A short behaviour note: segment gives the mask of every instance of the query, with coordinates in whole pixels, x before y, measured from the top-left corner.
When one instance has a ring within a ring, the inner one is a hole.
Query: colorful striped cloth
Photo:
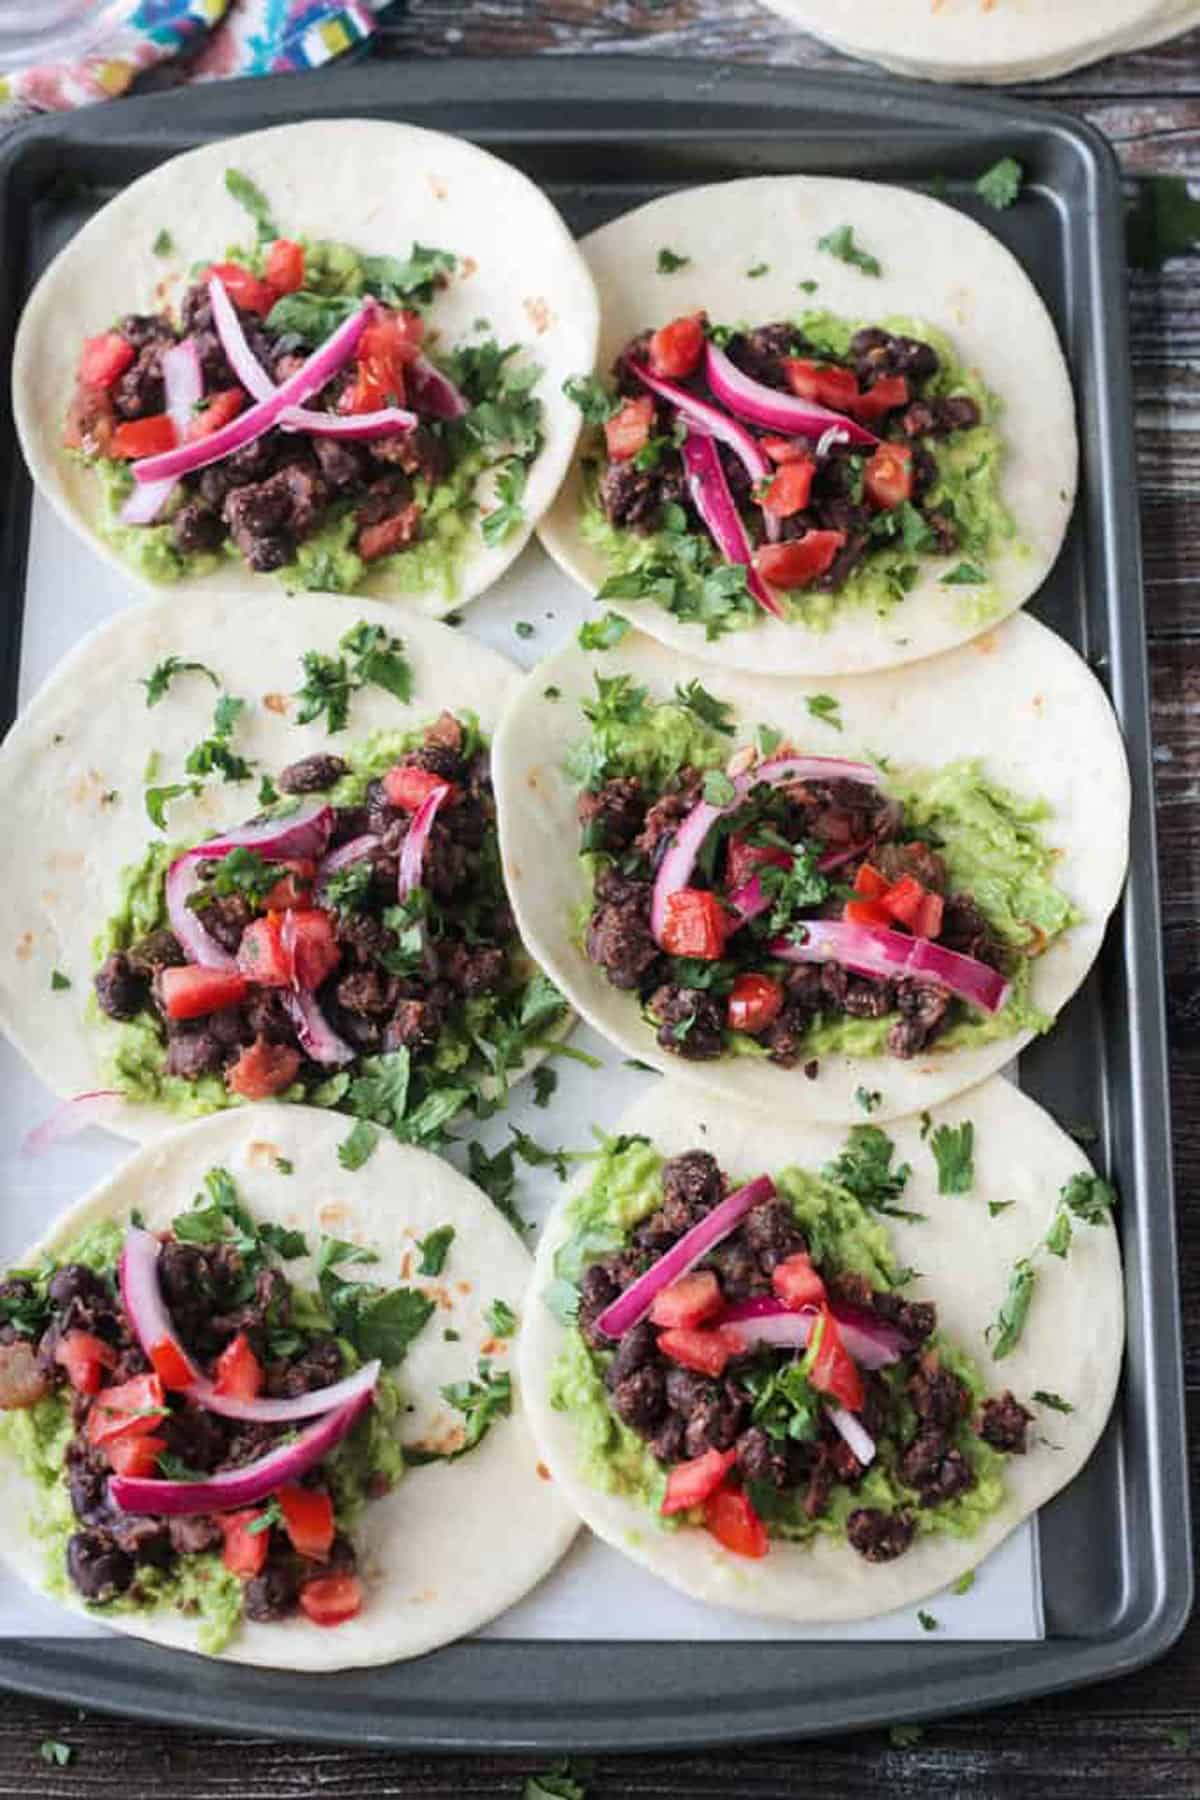
[[[315,69],[367,40],[375,30],[375,18],[392,0],[139,0],[128,18],[75,59],[0,73],[0,104],[8,114],[42,110],[67,110],[119,96],[146,69],[186,52],[189,56],[186,80],[195,81]]]

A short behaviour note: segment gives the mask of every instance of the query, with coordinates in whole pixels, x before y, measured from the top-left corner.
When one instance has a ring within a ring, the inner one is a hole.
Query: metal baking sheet
[[[111,192],[159,161],[199,142],[298,117],[363,116],[405,119],[466,134],[526,169],[581,232],[674,186],[760,172],[844,173],[925,185],[937,179],[952,202],[979,214],[972,178],[1000,154],[1018,155],[1028,174],[1024,201],[1012,214],[982,214],[1027,266],[1055,315],[1075,376],[1084,454],[1083,496],[1067,547],[1033,609],[1088,656],[1109,687],[1127,733],[1135,789],[1131,887],[1097,969],[1054,1033],[1022,1060],[1022,1085],[1062,1117],[1096,1124],[1099,1156],[1120,1183],[1129,1326],[1126,1375],[1110,1429],[1084,1474],[1037,1520],[1046,1634],[1042,1641],[823,1641],[817,1658],[800,1642],[575,1640],[568,1659],[554,1641],[469,1641],[412,1664],[316,1678],[228,1667],[111,1638],[0,1639],[0,1683],[93,1706],[229,1729],[417,1748],[635,1749],[830,1731],[986,1705],[1114,1674],[1161,1654],[1184,1626],[1191,1590],[1147,692],[1126,332],[1120,190],[1111,153],[1095,131],[1045,110],[888,81],[812,79],[718,65],[558,59],[357,67],[310,79],[230,84],[40,120],[7,142],[0,157],[0,357],[0,568],[8,601],[0,613],[0,704],[11,714],[20,675],[62,638],[40,549],[30,545],[29,487],[10,430],[7,367],[18,310],[39,267]],[[529,600],[509,578],[515,619]]]

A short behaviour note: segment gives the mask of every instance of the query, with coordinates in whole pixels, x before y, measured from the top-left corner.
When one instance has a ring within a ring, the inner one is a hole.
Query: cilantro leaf
[[[692,261],[689,256],[679,255],[667,247],[661,247],[657,253],[656,269],[659,274],[670,274],[688,265]]]
[[[488,1359],[481,1359],[477,1366],[477,1379],[449,1384],[441,1389],[442,1397],[457,1410],[463,1413],[466,1423],[465,1442],[448,1460],[454,1460],[476,1447],[496,1420],[510,1416],[512,1404],[512,1381],[508,1371],[494,1374]]]
[[[713,730],[725,736],[733,736],[735,729],[734,723],[735,709],[729,704],[719,700],[705,689],[697,678],[693,678],[685,684],[677,684],[674,691],[676,703],[692,712]]]
[[[545,1108],[558,1085],[558,1075],[554,1070],[546,1065],[541,1065],[533,1071],[532,1082],[534,1093],[534,1104],[540,1108]]]
[[[308,1244],[304,1233],[297,1229],[284,1227],[269,1221],[258,1225],[259,1240],[270,1247],[283,1260],[293,1260],[308,1254]],[[282,1174],[292,1174],[294,1166],[285,1159],[276,1158],[276,1166]]]
[[[228,168],[225,173],[225,187],[230,196],[249,213],[256,226],[259,243],[266,243],[276,239],[279,235],[268,200],[252,179],[234,168]]]
[[[1110,1215],[1117,1198],[1115,1190],[1109,1182],[1090,1171],[1083,1171],[1072,1177],[1060,1190],[1060,1203],[1066,1206],[1075,1217],[1090,1225],[1099,1225]]]
[[[817,240],[817,248],[830,254],[839,260],[857,268],[866,275],[877,277],[882,275],[882,267],[878,260],[855,243],[853,227],[846,223]]]
[[[1040,1389],[1034,1391],[1031,1396],[1035,1403],[1049,1408],[1063,1414],[1071,1414],[1075,1409],[1074,1405],[1068,1402],[1056,1393]]]
[[[63,1741],[52,1739],[47,1739],[42,1741],[39,1747],[39,1753],[42,1761],[52,1766],[63,1768],[70,1766],[76,1755],[75,1749]]]
[[[272,779],[264,774],[260,781],[257,802],[260,809],[265,809],[275,804],[279,798],[279,794]]]
[[[495,488],[496,505],[483,517],[481,528],[482,536],[488,545],[494,547],[502,543],[524,520],[523,499],[527,474],[526,463],[518,456],[513,456],[506,461],[496,475]]]
[[[281,869],[279,864],[267,860],[258,852],[239,844],[212,866],[212,873],[189,898],[187,903],[193,910],[202,911],[215,899],[242,894],[257,907],[280,879]]]
[[[342,1168],[352,1172],[359,1170],[371,1156],[378,1144],[378,1131],[369,1121],[360,1118],[355,1123],[346,1139],[340,1144],[337,1151],[338,1161]]]
[[[578,638],[579,646],[586,651],[611,649],[621,642],[630,629],[629,621],[622,616],[607,610],[599,621],[586,621],[579,627]]]
[[[860,1084],[855,1091],[855,1100],[862,1110],[868,1114],[875,1110],[882,1102],[882,1094],[876,1090],[868,1090]]]
[[[936,1162],[938,1174],[938,1190],[940,1194],[959,1194],[969,1192],[974,1182],[974,1165],[973,1160],[974,1132],[973,1123],[967,1119],[957,1126],[939,1125],[930,1134],[929,1143]]]
[[[414,674],[406,655],[403,639],[390,635],[383,627],[360,621],[339,640],[339,648],[354,658],[350,677],[360,685],[369,683],[382,687],[405,705],[412,699]]]
[[[839,732],[844,728],[840,713],[840,703],[834,697],[827,694],[817,694],[806,697],[806,707],[810,716],[830,726]]]
[[[297,724],[311,723],[325,713],[327,730],[332,734],[347,725],[352,685],[344,659],[331,657],[319,652],[307,651],[302,654],[303,685],[294,697],[302,703],[297,714]]]
[[[563,394],[579,408],[586,423],[602,425],[620,410],[622,403],[619,396],[610,395],[599,380],[593,376],[580,377],[568,377],[563,384]]]
[[[519,1233],[527,1229],[526,1223],[513,1199],[516,1178],[515,1161],[515,1147],[511,1142],[490,1156],[478,1140],[472,1140],[468,1147],[468,1173],[472,1181],[483,1190]]]
[[[517,1314],[501,1299],[495,1299],[485,1311],[484,1317],[491,1331],[496,1337],[507,1338],[512,1336],[517,1327]]]
[[[1015,1264],[1011,1273],[1007,1292],[996,1319],[986,1332],[994,1360],[1001,1360],[1010,1353],[1018,1341],[1028,1313],[1037,1279],[1036,1269],[1028,1258],[1022,1258]]]
[[[171,654],[154,666],[149,677],[140,679],[140,683],[146,690],[146,706],[150,708],[158,704],[166,695],[171,683],[176,676],[191,672],[203,674],[216,688],[220,685],[218,676],[206,665],[198,661],[188,661]]]
[[[907,1163],[891,1168],[895,1144],[880,1127],[872,1125],[853,1126],[839,1156],[821,1170],[827,1179],[844,1188],[867,1209],[881,1214],[915,1220],[922,1216],[902,1209],[895,1205],[904,1192],[911,1170]]]
[[[324,903],[343,913],[361,911],[366,908],[374,878],[374,866],[370,856],[365,856],[326,877],[322,884],[322,895]]]
[[[354,1337],[355,1345],[366,1360],[377,1358],[390,1368],[402,1360],[409,1346],[424,1328],[436,1309],[436,1303],[417,1289],[398,1287],[360,1304]]]
[[[456,1234],[453,1225],[444,1225],[435,1229],[418,1241],[417,1248],[420,1253],[419,1274],[436,1277],[442,1273],[450,1246]]]
[[[174,249],[174,241],[169,231],[164,227],[159,230],[152,243],[152,253],[157,256],[165,256],[171,254]]]
[[[733,781],[720,769],[710,769],[704,773],[702,788],[704,800],[709,804],[718,807],[724,807],[732,804],[736,797],[736,791]]]
[[[54,991],[62,991],[70,989],[72,985],[70,978],[57,969],[51,971],[50,987]]]
[[[1004,156],[983,173],[974,184],[975,192],[994,210],[1004,210],[1014,204],[1020,192],[1024,178],[1023,166],[1014,158]]]
[[[522,1800],[587,1800],[584,1785],[571,1776],[569,1763],[564,1761],[553,1765],[549,1770],[526,1779]]]
[[[1200,241],[1200,199],[1193,198],[1186,177],[1165,175],[1141,179],[1138,183],[1136,200],[1127,218],[1127,252],[1132,266],[1143,271],[1159,270],[1171,258],[1188,254]]]
[[[456,270],[458,258],[452,253],[413,242],[407,261],[386,255],[361,257],[365,289],[389,305],[404,304],[426,306],[431,303],[436,290],[445,284],[445,277]]]
[[[266,320],[267,328],[275,334],[294,336],[310,347],[319,345],[360,308],[360,297],[342,294],[320,294],[303,289],[283,296],[275,302]]]
[[[923,1609],[919,1609],[917,1615],[919,1623],[925,1632],[933,1632],[939,1628],[939,1623],[935,1616]]]
[[[988,1201],[988,1211],[990,1217],[996,1217],[1013,1206],[1014,1202],[1010,1201]]]
[[[968,561],[963,561],[940,578],[940,585],[984,585],[988,579],[987,573]]]
[[[888,1733],[889,1742],[895,1748],[911,1747],[922,1740],[925,1734],[924,1727],[917,1724],[899,1723],[890,1727]]]
[[[406,1112],[411,1074],[411,1056],[406,1046],[398,1050],[360,1059],[358,1076],[352,1080],[348,1092],[350,1108],[357,1116],[394,1129],[402,1123]]]
[[[750,267],[746,272],[747,278],[752,279],[760,278],[769,272],[770,265],[765,262],[760,262]]]
[[[951,1592],[957,1595],[965,1595],[974,1586],[976,1578],[976,1571],[968,1568],[955,1582],[952,1586]]]

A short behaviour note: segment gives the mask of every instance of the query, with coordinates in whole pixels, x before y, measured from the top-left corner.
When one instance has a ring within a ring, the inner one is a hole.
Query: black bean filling
[[[873,978],[848,972],[837,963],[791,965],[770,959],[766,940],[782,933],[765,912],[728,937],[721,959],[705,963],[662,953],[651,931],[651,898],[654,873],[675,831],[702,797],[702,775],[685,766],[661,793],[653,794],[635,777],[615,777],[580,795],[577,808],[583,849],[598,856],[585,952],[616,987],[638,993],[661,1047],[690,1060],[714,1060],[726,1051],[727,997],[739,973],[766,972],[783,987],[783,1006],[768,1024],[743,1027],[762,1043],[772,1061],[789,1068],[804,1056],[805,1036],[818,1018],[877,1019],[895,1015],[886,1037],[887,1052],[902,1059],[920,1055],[954,1022],[960,1008],[947,990],[926,980]],[[1008,954],[970,894],[950,891],[944,861],[927,843],[907,839],[902,807],[875,789],[849,780],[786,785],[739,812],[716,852],[709,878],[698,862],[690,884],[729,897],[734,839],[770,835],[772,844],[810,850],[815,858],[843,857],[830,873],[825,901],[795,909],[792,920],[825,916],[839,918],[859,867],[868,862],[890,883],[910,874],[929,892],[945,897],[937,943],[1007,972]]]
[[[856,1490],[866,1472],[824,1412],[815,1435],[804,1440],[774,1434],[754,1417],[765,1371],[784,1368],[795,1353],[755,1348],[730,1361],[716,1381],[681,1366],[659,1348],[659,1330],[645,1318],[615,1344],[595,1324],[607,1306],[727,1195],[730,1186],[712,1155],[698,1148],[674,1157],[662,1166],[662,1204],[636,1228],[625,1248],[591,1264],[582,1275],[578,1327],[602,1367],[611,1409],[665,1468],[716,1451],[735,1451],[737,1475],[770,1514],[771,1495],[798,1502],[804,1517],[813,1521],[827,1512],[836,1486]],[[861,1276],[846,1273],[825,1277],[829,1297],[901,1332],[904,1354],[886,1373],[862,1371],[865,1395],[860,1422],[877,1443],[879,1462],[914,1494],[916,1508],[932,1508],[972,1488],[975,1478],[958,1442],[971,1405],[968,1391],[927,1343],[937,1329],[936,1307],[930,1302],[907,1302],[896,1291],[875,1289]],[[725,1305],[772,1294],[772,1273],[780,1263],[811,1248],[788,1206],[779,1197],[758,1205],[698,1266],[715,1274]],[[904,1552],[917,1529],[911,1506],[890,1512],[859,1506],[847,1518],[848,1541],[870,1562],[888,1561]],[[1030,1413],[1007,1392],[985,1401],[971,1428],[997,1451],[1024,1454]]]
[[[83,1264],[66,1264],[54,1272],[36,1335],[22,1338],[11,1324],[0,1328],[0,1395],[5,1405],[27,1404],[61,1389],[69,1393],[74,1432],[65,1453],[67,1483],[77,1527],[66,1547],[66,1570],[76,1590],[89,1602],[102,1604],[136,1591],[139,1570],[170,1567],[180,1559],[222,1549],[223,1533],[214,1516],[162,1517],[121,1513],[108,1499],[109,1463],[102,1449],[90,1443],[86,1427],[96,1399],[66,1387],[67,1375],[56,1351],[69,1332],[91,1333],[115,1353],[115,1367],[104,1377],[107,1388],[151,1371],[127,1319],[113,1283]],[[159,1280],[177,1335],[204,1372],[211,1375],[217,1358],[239,1333],[245,1335],[264,1372],[266,1396],[296,1396],[331,1385],[344,1375],[341,1351],[331,1335],[290,1330],[290,1284],[275,1267],[248,1273],[239,1250],[231,1243],[191,1243],[167,1237],[159,1255]],[[288,1433],[288,1426],[232,1421],[175,1396],[168,1415],[153,1428],[166,1442],[166,1453],[193,1474],[206,1476],[241,1467],[268,1453]],[[304,1582],[335,1572],[353,1573],[356,1555],[350,1539],[339,1533],[328,1558],[319,1562],[297,1556],[283,1530],[272,1524],[265,1568],[244,1585],[245,1615],[258,1620],[282,1619],[296,1609]],[[9,1386],[10,1364],[33,1351],[40,1387],[17,1401]],[[12,1300],[23,1285],[29,1305],[36,1302],[30,1283],[4,1282],[4,1298]],[[303,1485],[320,1490],[323,1484],[319,1466],[303,1478]]]
[[[416,942],[384,921],[396,904],[399,857],[413,815],[390,804],[380,781],[371,782],[363,805],[337,807],[331,849],[369,832],[379,840],[365,860],[370,879],[356,893],[328,907],[341,961],[316,994],[322,1013],[345,1042],[362,1055],[405,1049],[427,1064],[445,1026],[460,1020],[468,1000],[511,990],[517,978],[513,966],[514,928],[500,876],[488,752],[470,749],[466,728],[445,713],[429,728],[424,745],[401,758],[399,764],[439,775],[459,788],[458,798],[438,813],[425,848],[421,880],[430,902]],[[167,1074],[194,1079],[227,1071],[256,1040],[294,1053],[293,1076],[307,1087],[326,1079],[330,1070],[307,1056],[276,988],[253,987],[244,1003],[196,1020],[167,1019],[156,978],[160,970],[187,960],[173,932],[162,928],[107,957],[94,979],[98,1003],[107,1016],[119,1021],[148,1016],[164,1036]],[[203,927],[234,956],[246,930],[261,914],[242,893],[208,897],[201,883]],[[276,782],[283,794],[308,795],[326,790],[348,771],[338,756],[315,755],[284,769]]]
[[[979,408],[969,396],[927,397],[926,389],[940,368],[933,346],[873,327],[857,332],[844,359],[808,345],[798,327],[781,321],[732,336],[723,348],[738,368],[762,384],[790,394],[783,359],[795,357],[852,369],[867,393],[882,377],[905,377],[910,398],[870,424],[875,435],[912,446],[913,455],[913,504],[931,536],[930,547],[940,555],[952,555],[960,544],[953,517],[929,504],[928,496],[937,484],[937,462],[928,442],[980,424]],[[862,493],[863,450],[836,444],[817,467],[808,507],[780,521],[780,539],[786,541],[816,530],[844,532],[846,541],[828,570],[811,584],[819,591],[837,592],[878,543],[876,516]],[[666,440],[652,469],[639,467],[636,459],[603,461],[597,488],[598,503],[612,525],[648,535],[660,530],[667,505],[683,507],[690,531],[707,532],[690,498],[680,451],[670,440],[677,414],[671,404],[656,397],[651,438]],[[731,491],[755,544],[763,539],[762,510],[753,502],[749,475],[735,453],[723,444],[717,446]],[[631,365],[647,366],[650,334],[645,332],[626,345],[612,367],[618,393],[634,399],[649,394]],[[699,372],[675,382],[713,405],[721,405]],[[744,427],[759,438],[780,435],[752,426]]]
[[[266,573],[291,562],[300,543],[348,509],[355,514],[354,549],[366,560],[405,549],[420,538],[422,508],[414,498],[413,482],[418,476],[432,486],[451,474],[455,440],[431,417],[410,430],[359,443],[272,430],[227,458],[182,478],[183,501],[170,516],[171,539],[180,553],[215,552],[231,541],[250,569]],[[92,455],[109,455],[116,426],[163,412],[165,400],[162,354],[189,335],[200,354],[205,400],[240,386],[222,351],[205,285],[197,282],[185,295],[178,324],[169,312],[126,316],[116,330],[138,354],[110,390],[80,386],[72,404],[67,437]],[[297,371],[309,352],[296,336],[272,331],[256,314],[239,311],[239,320],[253,355],[278,383]],[[346,380],[341,370],[321,392],[304,402],[310,410],[335,410]]]

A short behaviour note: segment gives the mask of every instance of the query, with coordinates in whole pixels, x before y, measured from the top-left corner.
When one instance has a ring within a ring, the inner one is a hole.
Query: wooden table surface
[[[673,1757],[605,1758],[577,1770],[592,1800],[812,1800],[838,1795],[928,1800],[934,1796],[1200,1797],[1200,1622],[1198,1617],[1168,1658],[1128,1679],[990,1714],[933,1724],[913,1747],[894,1748],[882,1733],[787,1746]],[[1200,259],[1195,254],[1131,281],[1134,363],[1153,684],[1158,823],[1164,894],[1163,929],[1171,1011],[1172,1070],[1189,1403],[1194,1442],[1200,1443],[1200,972],[1195,921],[1200,895]],[[390,1800],[391,1796],[516,1797],[546,1759],[416,1758],[218,1738],[108,1720],[8,1696],[0,1700],[0,1797],[85,1796],[92,1800],[300,1800]],[[566,52],[646,52],[836,71],[859,67],[796,33],[748,0],[411,0],[383,31],[376,54],[395,57]],[[1130,177],[1169,172],[1200,177],[1200,31],[1170,46],[1109,61],[1026,92],[1084,115],[1109,134]],[[71,1744],[76,1755],[63,1770],[42,1762],[38,1747],[49,1738]]]

